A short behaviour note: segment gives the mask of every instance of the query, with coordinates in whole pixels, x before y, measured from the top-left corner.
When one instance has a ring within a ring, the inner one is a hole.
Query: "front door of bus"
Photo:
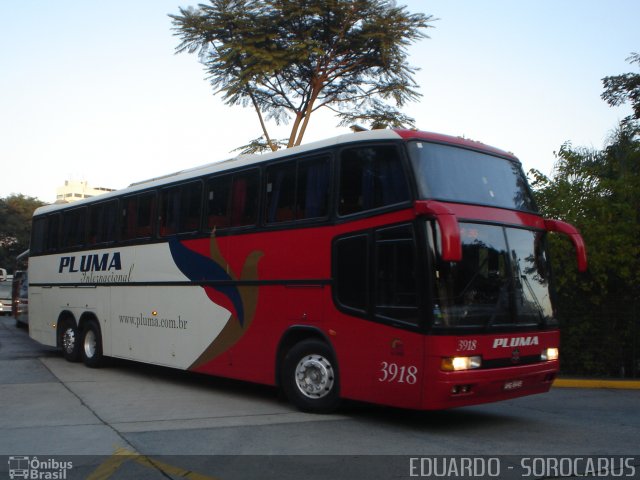
[[[372,303],[374,324],[372,340],[375,345],[376,367],[372,391],[376,400],[383,403],[408,408],[418,408],[421,400],[423,336],[418,332],[419,318],[419,297],[420,271],[416,238],[413,225],[406,224],[397,226],[380,228],[375,231],[373,237],[373,294]]]
[[[334,297],[343,315],[339,316],[340,322],[336,325],[338,349],[349,359],[348,368],[344,371],[345,381],[343,388],[353,398],[410,408],[418,408],[421,400],[423,336],[419,328],[419,291],[423,282],[424,270],[419,263],[418,238],[413,223],[404,223],[391,226],[380,226],[374,229],[348,233],[334,241],[334,274],[336,279]]]

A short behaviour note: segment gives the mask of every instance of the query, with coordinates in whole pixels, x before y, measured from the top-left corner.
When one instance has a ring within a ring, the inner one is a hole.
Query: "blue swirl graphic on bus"
[[[184,275],[188,277],[190,281],[200,284],[204,287],[210,287],[221,295],[215,296],[222,301],[224,308],[230,308],[232,313],[238,320],[242,327],[244,323],[244,308],[242,298],[237,287],[233,285],[234,280],[227,272],[224,267],[211,259],[191,250],[183,245],[175,236],[169,239],[169,245],[172,256],[177,266]]]

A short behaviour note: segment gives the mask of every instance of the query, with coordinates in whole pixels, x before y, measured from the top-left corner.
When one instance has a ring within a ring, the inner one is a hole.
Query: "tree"
[[[528,173],[533,177],[532,186],[541,211],[546,216],[564,218],[581,229],[589,254],[589,272],[585,275],[577,276],[568,243],[552,237],[550,241],[558,266],[555,275],[558,293],[557,304],[559,316],[564,326],[562,331],[563,357],[563,368],[572,373],[640,375],[640,116],[640,74],[627,74],[603,78],[604,92],[601,97],[613,107],[630,102],[634,113],[621,122],[602,150],[572,147],[571,143],[565,143],[559,151],[553,177],[549,178],[534,169]],[[634,53],[626,60],[640,64],[640,55]]]
[[[579,228],[585,240],[589,255],[589,272],[578,276],[571,244],[561,238],[550,237],[558,296],[556,304],[562,324],[563,368],[567,371],[580,374],[615,375],[624,372],[637,376],[640,358],[640,241],[640,129],[635,122],[623,121],[602,150],[577,148],[566,142],[560,149],[552,178],[547,177],[537,171],[531,171],[533,189],[541,211],[547,217],[565,219]]]
[[[226,105],[252,106],[258,115],[263,135],[247,146],[245,150],[276,149],[281,145],[292,146],[301,144],[313,112],[324,107],[334,111],[344,126],[363,121],[376,128],[413,125],[413,120],[398,109],[420,97],[412,77],[417,69],[407,64],[407,46],[426,36],[425,31],[433,17],[422,14],[412,14],[388,0],[210,0],[210,5],[201,4],[197,7],[180,8],[180,15],[171,15],[175,35],[181,39],[176,52],[197,53],[215,93],[221,94]],[[289,138],[283,141],[272,140],[267,130],[266,120],[274,120],[278,125],[293,120]]]
[[[36,208],[44,205],[44,202],[32,197],[27,197],[23,195],[19,194],[0,199],[0,267],[5,268],[10,272],[14,271],[16,264],[16,256],[29,248],[31,228],[31,217]]]
[[[640,74],[628,73],[620,75],[614,76],[609,76],[602,79],[605,90],[601,96],[610,106],[617,106],[629,102],[634,112],[632,116],[627,118],[626,121],[631,119],[640,120]],[[640,66],[640,54],[636,53],[632,53],[626,60],[631,64],[636,63]]]

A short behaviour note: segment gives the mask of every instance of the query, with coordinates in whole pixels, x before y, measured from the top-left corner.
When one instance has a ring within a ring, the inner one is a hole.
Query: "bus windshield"
[[[469,223],[460,223],[464,259],[460,262],[441,262],[435,273],[434,327],[447,328],[466,327],[483,328],[545,327],[555,325],[549,289],[549,266],[546,252],[543,232],[531,230]]]
[[[528,211],[536,211],[536,207],[519,163],[491,155],[458,147],[418,141],[408,143],[409,152],[418,187],[419,198],[482,205]]]

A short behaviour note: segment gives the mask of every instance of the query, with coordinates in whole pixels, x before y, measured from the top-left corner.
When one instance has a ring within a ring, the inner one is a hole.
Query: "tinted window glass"
[[[82,208],[65,211],[63,214],[62,227],[62,248],[77,247],[83,245],[85,241],[86,209]]]
[[[267,168],[266,207],[267,223],[326,217],[328,210],[330,171],[330,165],[329,158],[323,157],[288,162],[273,165]]]
[[[375,300],[376,314],[384,318],[404,321],[418,324],[418,311],[417,262],[413,229],[409,225],[378,230],[376,237],[376,295]]]
[[[369,275],[368,262],[368,235],[358,235],[340,239],[336,242],[334,251],[335,259],[336,299],[340,305],[363,313],[367,310],[368,302],[368,279]]]
[[[31,255],[37,255],[45,251],[46,239],[46,235],[48,224],[47,217],[40,217],[33,220],[33,228],[32,237],[31,241],[30,248]]]
[[[409,142],[410,157],[417,181],[420,197],[464,203],[480,204],[498,207],[530,211],[536,210],[526,179],[519,163],[498,157],[457,147],[419,142]]]
[[[506,229],[511,260],[514,271],[515,298],[519,322],[530,323],[536,323],[542,319],[548,323],[554,322],[554,317],[549,288],[549,264],[546,253],[543,232],[518,229]]]
[[[266,217],[268,223],[290,221],[295,218],[296,200],[296,162],[289,162],[273,165],[267,168],[266,203]]]
[[[317,158],[313,159],[303,160],[298,163],[297,182],[297,205],[296,218],[302,219],[326,217],[328,213],[329,198],[330,164],[328,158]]]
[[[160,235],[165,236],[180,233],[194,232],[200,230],[200,225],[202,194],[202,184],[199,182],[192,182],[187,184],[177,186],[162,190],[160,202]]]
[[[233,176],[229,175],[213,178],[207,182],[207,226],[209,230],[228,227],[231,225],[230,211],[231,189]]]
[[[117,221],[118,203],[116,199],[112,201],[95,204],[90,206],[89,223],[89,236],[88,240],[89,244],[97,244],[113,242],[117,239]]]
[[[122,221],[121,225],[122,233],[122,240],[151,237],[153,230],[153,218],[155,210],[155,194],[152,192],[123,198],[122,204]]]
[[[215,228],[236,227],[253,225],[257,224],[258,200],[258,189],[259,175],[257,170],[215,177],[207,182],[206,198],[207,212],[207,227],[210,231]]]
[[[57,250],[59,246],[60,232],[60,214],[53,214],[48,217],[48,221],[46,237],[46,251],[51,252]]]
[[[340,167],[340,181],[339,214],[345,215],[396,204],[410,200],[410,194],[401,158],[395,146],[388,145],[386,146],[373,146],[349,148],[342,151]]]
[[[510,301],[510,278],[508,252],[503,227],[460,223],[463,257],[462,262],[441,262],[436,281],[437,292],[434,308],[434,326],[451,326],[483,327],[504,324],[511,322]]]

